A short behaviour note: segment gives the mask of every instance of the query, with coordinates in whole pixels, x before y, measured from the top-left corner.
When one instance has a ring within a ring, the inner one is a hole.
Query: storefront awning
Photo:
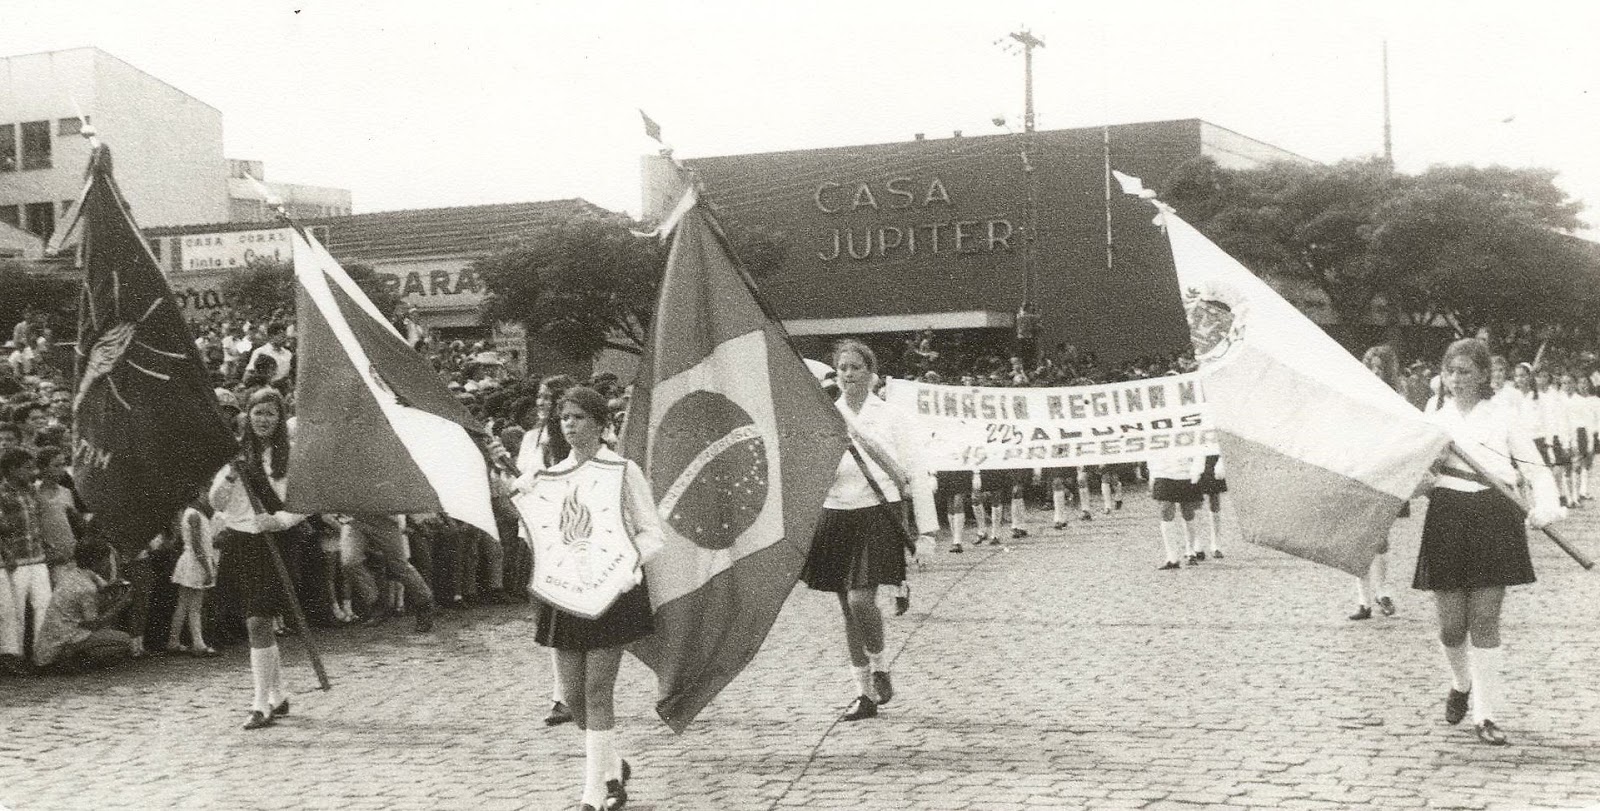
[[[938,330],[984,328],[1011,328],[1015,321],[1014,313],[986,310],[834,318],[790,319],[783,322],[787,332],[795,336],[814,335],[865,334],[888,332],[908,332],[926,329]]]

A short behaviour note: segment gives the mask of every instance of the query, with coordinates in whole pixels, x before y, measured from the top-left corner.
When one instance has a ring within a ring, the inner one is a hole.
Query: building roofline
[[[166,86],[215,111],[220,115],[224,112],[221,109],[158,76],[135,65],[97,46],[91,45],[73,47],[6,55],[0,59],[8,59],[85,50],[91,51],[117,61],[123,65]]]
[[[355,220],[371,219],[388,215],[402,215],[420,217],[442,212],[459,213],[496,208],[503,209],[534,206],[564,206],[615,215],[621,215],[578,197],[548,200],[405,209],[397,209],[324,217],[298,219],[299,224],[306,227],[333,226]],[[224,233],[238,231],[268,230],[286,227],[275,220],[262,221],[235,221],[152,227],[140,229],[145,237],[174,236],[194,234]]]
[[[1271,147],[1313,164],[1321,164],[1322,162],[1283,147],[1263,141],[1258,138],[1240,132],[1232,128],[1201,119],[1197,119],[1203,124],[1229,133],[1242,138]]]

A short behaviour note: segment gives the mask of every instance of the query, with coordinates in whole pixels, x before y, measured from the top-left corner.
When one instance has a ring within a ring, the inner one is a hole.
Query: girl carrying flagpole
[[[1461,339],[1448,346],[1441,363],[1442,401],[1426,418],[1447,431],[1459,451],[1470,455],[1476,466],[1447,455],[1431,492],[1412,588],[1434,592],[1439,622],[1439,639],[1452,677],[1443,712],[1447,724],[1458,724],[1471,708],[1476,738],[1492,746],[1508,743],[1497,722],[1502,662],[1500,619],[1506,587],[1535,582],[1522,513],[1487,477],[1514,483],[1520,473],[1530,484],[1534,502],[1526,517],[1527,525],[1538,529],[1564,517],[1554,477],[1543,463],[1525,422],[1505,401],[1493,399],[1489,381],[1490,362],[1488,348],[1478,339]]]

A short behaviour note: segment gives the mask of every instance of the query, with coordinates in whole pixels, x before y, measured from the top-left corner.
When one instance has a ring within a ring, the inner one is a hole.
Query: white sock
[[[1196,537],[1195,526],[1197,522],[1193,519],[1184,519],[1181,525],[1184,543],[1184,548],[1188,555],[1193,555],[1198,549],[1198,543]]]
[[[1065,490],[1054,490],[1052,494],[1053,524],[1065,523],[1066,519],[1067,500]]]
[[[1380,598],[1389,596],[1387,585],[1388,561],[1389,553],[1378,553],[1374,558],[1368,573],[1369,588],[1373,598]]]
[[[250,652],[251,673],[254,690],[252,708],[264,714],[269,713],[273,705],[269,702],[268,652],[276,648],[257,648],[251,647]]]
[[[1111,511],[1113,499],[1112,492],[1112,486],[1108,477],[1111,474],[1103,473],[1103,477],[1101,485],[1101,492],[1103,507],[1106,511]]]
[[[621,766],[622,760],[616,745],[615,730],[600,730],[591,732],[598,736],[600,740],[602,775],[604,780],[620,780],[622,775]]]
[[[1357,577],[1358,605],[1363,608],[1368,608],[1373,605],[1374,599],[1371,588],[1372,578],[1372,570],[1369,566],[1368,574]]]
[[[988,519],[988,508],[979,502],[972,505],[972,511],[974,515],[974,524],[980,538],[987,536],[989,534]]]
[[[1221,550],[1219,542],[1220,536],[1220,511],[1207,510],[1208,522],[1211,532],[1211,546],[1210,553],[1214,555]]]
[[[1013,497],[1011,500],[1011,525],[1013,530],[1020,529],[1025,511],[1025,500],[1021,497]]]
[[[853,674],[857,689],[858,695],[872,697],[875,695],[871,677],[870,666],[862,666],[860,667],[852,667]]]
[[[1468,658],[1473,687],[1471,699],[1473,720],[1475,724],[1494,719],[1499,699],[1501,670],[1503,665],[1503,653],[1500,647],[1485,648],[1473,647]]]
[[[1453,647],[1441,645],[1449,667],[1452,681],[1452,688],[1458,692],[1468,692],[1473,686],[1473,677],[1469,664],[1469,660],[1466,643]]]
[[[1587,468],[1580,470],[1579,477],[1579,494],[1581,498],[1589,498],[1589,490],[1590,470]]]
[[[1181,529],[1176,520],[1162,520],[1160,526],[1161,534],[1167,563],[1175,563],[1181,561]]]
[[[602,807],[605,796],[605,744],[603,731],[585,730],[585,741],[584,787],[581,802],[598,808]]]
[[[267,664],[267,699],[269,703],[269,708],[276,707],[282,702],[284,697],[281,685],[281,649],[275,644],[268,648],[263,649],[266,653],[265,660]]]
[[[949,515],[949,520],[952,545],[958,547],[963,545],[966,520],[964,512],[954,512]]]
[[[997,503],[991,507],[991,525],[995,533],[998,534],[1004,521],[1004,505]]]
[[[869,660],[869,669],[873,672],[887,672],[887,668],[884,662],[884,653],[881,651],[875,653],[870,651],[866,653]]]
[[[1215,542],[1214,536],[1206,537],[1212,533],[1212,528],[1209,522],[1197,516],[1196,519],[1187,522],[1193,542],[1194,551],[1198,553],[1205,552],[1208,546],[1214,550]]]
[[[557,662],[556,650],[552,648],[550,652],[551,678],[551,696],[552,702],[556,702],[565,703],[564,688],[560,676],[559,669]]]

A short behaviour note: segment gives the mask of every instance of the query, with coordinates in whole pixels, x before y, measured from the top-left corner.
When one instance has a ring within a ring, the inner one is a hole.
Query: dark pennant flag
[[[86,274],[80,301],[77,363],[78,387],[74,405],[73,474],[81,496],[94,515],[95,526],[126,558],[141,549],[238,451],[234,436],[217,405],[194,341],[152,254],[144,243],[112,176],[109,150],[99,145],[91,159],[90,179],[79,207],[83,231],[81,260]]]

